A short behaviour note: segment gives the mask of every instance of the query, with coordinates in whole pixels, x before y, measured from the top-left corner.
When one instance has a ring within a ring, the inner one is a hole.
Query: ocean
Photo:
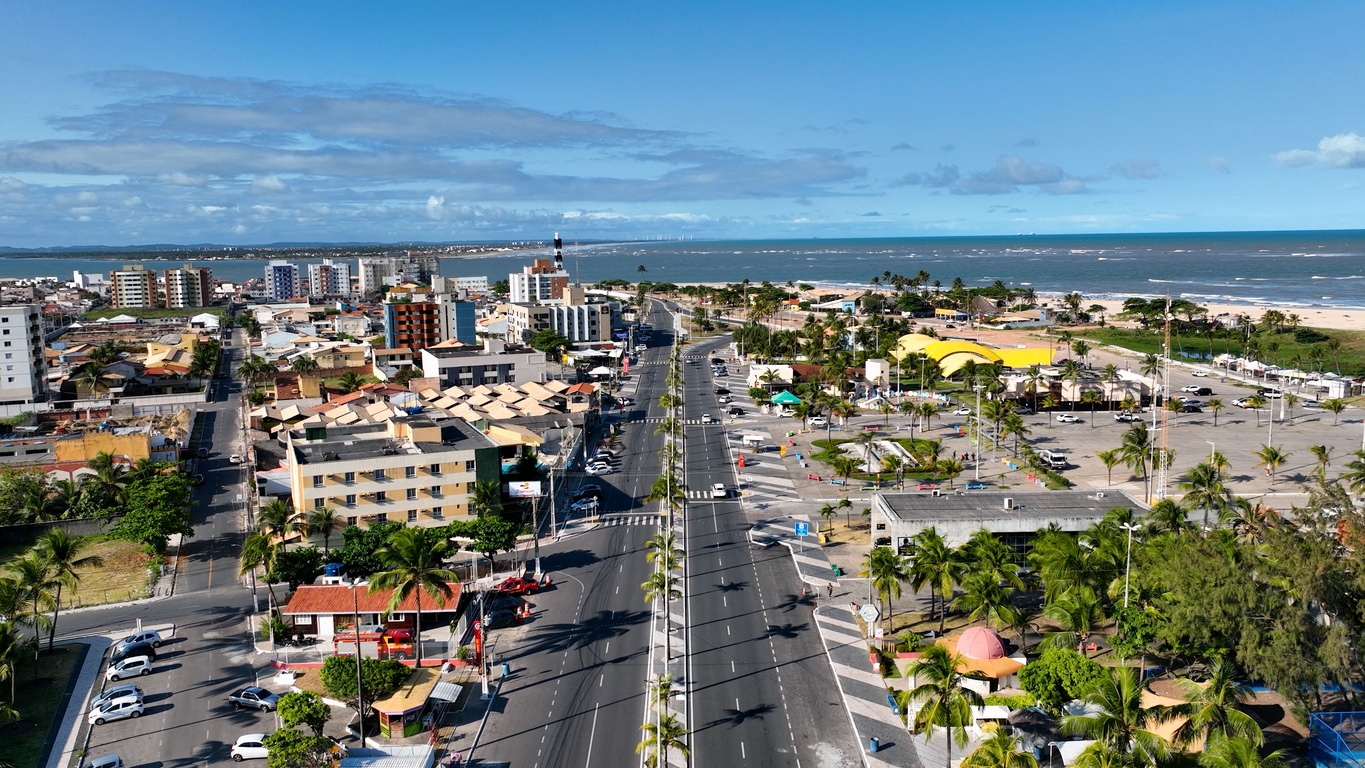
[[[1202,303],[1365,309],[1365,232],[1361,231],[1072,235],[858,239],[659,241],[565,247],[565,267],[578,279],[589,283],[610,278],[664,282],[802,282],[831,287],[869,287],[871,278],[889,272],[912,276],[922,270],[947,287],[958,277],[969,287],[1001,282],[1047,295],[1076,291],[1091,299],[1170,295]],[[108,259],[10,256],[0,261],[0,277],[58,276],[68,280],[73,270],[104,273],[131,258],[114,252]],[[507,255],[442,259],[445,274],[503,279],[547,250]],[[236,281],[262,275],[266,259],[198,260],[222,280]],[[171,266],[184,260],[148,261],[143,253],[136,258],[153,269]]]

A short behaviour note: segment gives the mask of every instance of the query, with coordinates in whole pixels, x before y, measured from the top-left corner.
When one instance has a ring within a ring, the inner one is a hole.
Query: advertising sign
[[[535,498],[541,495],[541,481],[518,481],[507,484],[507,492],[509,497],[514,498]]]

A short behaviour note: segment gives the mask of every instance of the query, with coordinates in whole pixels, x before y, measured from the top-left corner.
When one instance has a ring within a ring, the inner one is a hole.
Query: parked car
[[[617,400],[619,405],[627,407],[635,405],[635,399],[628,397],[622,397]]]
[[[156,652],[154,646],[148,642],[140,642],[115,645],[111,651],[110,659],[111,663],[122,661],[131,657],[145,656],[152,660],[156,659]]]
[[[828,420],[822,416],[815,416],[808,419],[808,426],[812,428],[822,428],[828,426]]]
[[[107,702],[97,709],[90,711],[87,717],[89,725],[103,725],[108,722],[124,719],[131,719],[140,717],[143,713],[144,703],[140,696],[135,699],[121,699]]]
[[[594,498],[588,498],[575,501],[570,503],[570,511],[575,512],[581,512],[590,510],[594,508],[599,504],[598,499]]]
[[[199,458],[203,458],[209,456],[210,452],[210,447],[203,446],[198,448],[197,455]]]
[[[89,709],[92,711],[111,701],[131,698],[140,699],[144,694],[140,687],[131,684],[112,687],[92,699]]]
[[[601,499],[603,492],[601,486],[594,484],[585,484],[579,488],[571,500],[575,502],[591,498],[597,500]]]
[[[591,476],[599,476],[609,474],[616,472],[615,467],[605,463],[590,463],[585,469],[586,473]]]
[[[1121,411],[1113,415],[1114,420],[1117,422],[1137,422],[1141,421],[1141,415],[1127,411]]]
[[[230,463],[235,464],[240,464],[243,460],[241,454],[231,454],[229,458]]]
[[[1067,413],[1057,414],[1056,420],[1061,423],[1079,423],[1083,421],[1081,417],[1075,414]]]
[[[714,357],[709,360],[713,366],[725,365],[725,360],[718,357]]]
[[[229,695],[228,700],[235,708],[240,709],[244,707],[258,709],[263,712],[272,711],[277,707],[280,696],[264,688],[256,686],[250,686],[239,690]]]
[[[82,768],[124,768],[125,764],[117,754],[110,754],[97,757],[82,765]]]
[[[720,499],[727,498],[728,492],[725,485],[720,483],[711,485],[711,498],[716,499]]]
[[[143,656],[138,656],[122,660],[111,665],[106,671],[106,680],[115,681],[130,677],[148,675],[152,670],[152,663],[150,658]]]
[[[1194,398],[1180,398],[1180,402],[1183,407],[1193,407],[1198,408],[1205,405],[1204,401]]]
[[[519,576],[512,576],[499,583],[494,590],[512,595],[519,595],[525,593],[535,593],[540,586],[538,581],[532,578],[530,579]]]
[[[917,484],[917,490],[938,490],[938,485],[934,483],[928,482],[921,482]]]
[[[487,629],[495,629],[509,627],[515,625],[519,620],[517,613],[512,610],[499,610],[488,612],[484,618],[484,627]]]
[[[159,648],[164,642],[158,631],[152,630],[144,630],[125,637],[118,641],[117,645],[129,645],[141,643],[149,643],[155,648]]]
[[[1194,393],[1201,389],[1200,385],[1194,384],[1182,387],[1181,392]]]
[[[1248,408],[1252,407],[1251,398],[1247,397],[1243,397],[1233,400],[1233,405],[1242,408]]]
[[[1022,415],[1030,415],[1034,413],[1030,406],[1023,404],[1019,404],[1012,410],[1016,413]]]
[[[1180,408],[1180,413],[1198,413],[1202,412],[1202,408],[1198,405],[1188,404],[1182,404]]]
[[[239,762],[245,759],[264,759],[268,758],[268,752],[263,742],[266,734],[262,733],[243,734],[238,738],[231,749],[230,755],[233,760]]]
[[[953,415],[963,416],[967,416],[972,414],[973,412],[971,408],[965,405],[960,407],[953,411]]]

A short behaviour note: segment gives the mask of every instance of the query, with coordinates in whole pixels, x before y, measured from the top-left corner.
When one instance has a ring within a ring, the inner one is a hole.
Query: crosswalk
[[[637,526],[641,525],[657,527],[661,524],[662,517],[657,514],[606,514],[599,517],[600,526]]]

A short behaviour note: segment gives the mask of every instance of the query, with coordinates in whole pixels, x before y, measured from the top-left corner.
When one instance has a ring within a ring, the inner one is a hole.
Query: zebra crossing
[[[701,425],[705,424],[718,425],[721,423],[714,417],[709,421],[705,421],[699,418],[693,419],[680,419],[678,422],[684,425]],[[666,419],[663,417],[649,417],[640,419],[632,419],[627,423],[637,423],[656,424],[663,423]]]
[[[654,527],[661,525],[662,516],[657,514],[607,514],[599,516],[599,524],[604,527],[619,526],[637,526],[642,525]]]

